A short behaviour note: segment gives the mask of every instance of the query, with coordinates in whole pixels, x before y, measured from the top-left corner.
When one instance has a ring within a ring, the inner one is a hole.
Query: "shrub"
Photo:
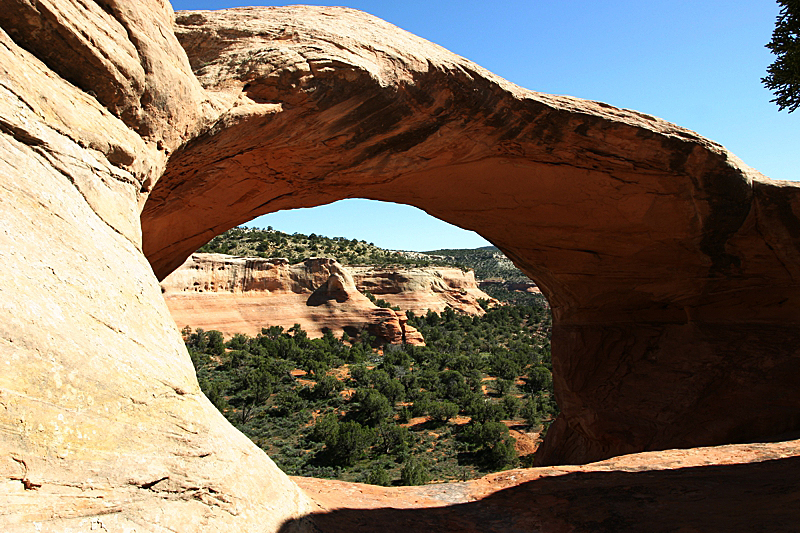
[[[422,485],[426,483],[430,480],[430,475],[426,464],[421,460],[411,456],[405,463],[401,471],[401,483],[407,486],[418,485]]]

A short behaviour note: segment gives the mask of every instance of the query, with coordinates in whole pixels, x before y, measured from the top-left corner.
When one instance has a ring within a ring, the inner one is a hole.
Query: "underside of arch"
[[[478,232],[499,247],[544,289],[554,313],[553,351],[556,394],[562,411],[538,457],[541,463],[586,462],[635,451],[741,441],[800,427],[800,407],[797,322],[796,241],[783,238],[793,233],[796,187],[769,181],[715,143],[651,116],[598,103],[525,91],[455,55],[381,21],[348,9],[272,8],[177,14],[177,33],[202,84],[229,106],[211,128],[173,153],[141,214],[144,251],[158,277],[163,277],[212,236],[256,216],[281,209],[314,206],[344,198],[358,197],[412,204],[447,222]],[[356,42],[351,35],[370,35]]]

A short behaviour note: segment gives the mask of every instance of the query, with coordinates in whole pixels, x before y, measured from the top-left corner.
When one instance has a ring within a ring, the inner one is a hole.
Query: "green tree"
[[[325,375],[318,380],[313,390],[314,396],[319,399],[328,399],[337,396],[342,387],[341,382],[331,375]]]
[[[400,426],[390,422],[382,422],[376,429],[376,447],[382,452],[388,454],[401,454],[407,451],[412,437],[408,428]]]
[[[357,390],[355,396],[355,401],[359,403],[358,413],[358,417],[365,425],[374,426],[392,414],[392,408],[387,398],[377,390],[373,389],[362,389]]]
[[[439,402],[433,402],[428,405],[428,412],[431,418],[435,423],[444,424],[451,418],[458,414],[459,408],[457,404],[449,401],[443,401]]]
[[[501,404],[505,412],[505,419],[514,419],[519,411],[520,409],[520,399],[510,395],[506,395],[501,398]]]
[[[526,421],[529,426],[538,426],[541,422],[541,418],[536,399],[533,397],[529,397],[522,406],[520,412],[521,415]]]
[[[391,477],[385,468],[381,465],[377,464],[373,466],[368,475],[366,481],[369,484],[383,486],[389,486],[391,483]]]
[[[347,421],[339,424],[338,431],[336,435],[335,442],[326,442],[326,446],[330,448],[334,455],[341,463],[352,466],[357,461],[366,455],[366,449],[370,447],[374,440],[374,433],[370,428],[361,426],[357,421]]]
[[[768,75],[761,80],[765,86],[777,96],[772,101],[778,105],[780,111],[787,108],[790,113],[800,107],[800,0],[777,0],[781,8],[776,23],[771,42],[766,45],[777,58],[767,69]]]
[[[422,460],[415,457],[411,457],[406,460],[401,472],[401,483],[406,486],[417,485],[422,485],[426,483],[430,480],[430,475],[426,464]]]

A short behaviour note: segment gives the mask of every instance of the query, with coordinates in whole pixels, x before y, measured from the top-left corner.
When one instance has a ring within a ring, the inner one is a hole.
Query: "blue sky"
[[[769,0],[709,1],[617,1],[601,2],[586,0],[539,1],[407,0],[384,1],[354,0],[345,5],[369,12],[463,56],[521,86],[541,92],[572,95],[656,115],[723,144],[750,165],[773,179],[800,180],[800,113],[779,112],[760,81],[773,57],[764,46],[770,39],[779,5]],[[253,224],[288,231],[363,239],[388,248],[415,250],[484,246],[486,242],[477,235],[445,224],[412,207],[361,200],[350,200],[322,207],[277,213],[258,218]],[[299,2],[264,3],[223,1],[175,2],[174,9],[213,9],[249,5],[291,5]],[[304,2],[316,5],[338,5],[330,2]]]

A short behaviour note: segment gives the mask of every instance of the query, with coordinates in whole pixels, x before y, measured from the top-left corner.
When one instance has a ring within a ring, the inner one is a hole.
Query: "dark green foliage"
[[[767,88],[773,91],[776,96],[772,101],[778,104],[780,111],[787,108],[790,113],[800,107],[800,0],[777,0],[781,8],[771,42],[766,45],[777,57],[767,70],[768,75],[761,80]]]
[[[300,262],[308,258],[317,257],[336,258],[341,264],[420,267],[435,265],[451,265],[451,260],[443,260],[419,254],[407,254],[400,252],[381,249],[370,243],[338,237],[329,238],[313,234],[307,235],[298,233],[288,234],[269,228],[265,229],[237,227],[218,235],[198,250],[199,252],[220,253],[244,256],[253,256],[267,258],[285,258],[292,263]],[[386,308],[390,306],[384,302]]]
[[[476,279],[483,280],[497,278],[507,281],[531,281],[494,245],[475,249],[444,249],[424,252],[434,258],[449,262],[454,266],[463,266],[474,270]]]
[[[441,401],[439,402],[434,402],[428,405],[428,413],[433,421],[440,425],[446,423],[451,418],[457,415],[459,411],[459,406],[455,403],[448,401]]]
[[[412,435],[408,428],[397,425],[387,421],[385,421],[376,428],[376,445],[382,453],[394,455],[402,455],[407,451],[412,440]]]
[[[488,467],[494,469],[501,469],[512,466],[518,457],[507,426],[500,422],[490,422],[472,422],[463,429],[460,438],[476,455],[479,461]]]
[[[366,454],[367,449],[371,446],[375,439],[375,434],[373,430],[367,427],[364,427],[356,421],[346,421],[338,424],[338,430],[335,434],[335,439],[331,441],[326,441],[326,446],[338,460],[341,464],[352,465],[359,459],[363,458]]]
[[[375,464],[370,471],[366,479],[366,483],[374,485],[385,486],[389,486],[391,483],[391,477],[389,473],[383,465]]]
[[[338,397],[339,392],[342,388],[341,382],[333,376],[329,375],[325,375],[318,379],[313,391],[314,396],[318,399],[329,399],[333,397]]]
[[[391,407],[387,398],[377,390],[366,388],[358,389],[354,397],[354,401],[358,404],[354,409],[356,418],[366,425],[374,426],[389,417],[393,412]]]
[[[430,480],[430,475],[426,463],[422,460],[415,457],[411,457],[405,463],[401,471],[401,481],[402,485],[410,486],[415,485],[422,485],[426,483]]]
[[[513,442],[502,420],[535,426],[546,423],[558,412],[553,400],[549,341],[550,315],[546,306],[505,306],[487,310],[485,316],[473,317],[449,311],[408,318],[410,323],[425,335],[427,347],[383,346],[383,357],[373,346],[374,339],[363,333],[339,339],[328,330],[321,339],[310,339],[301,328],[266,327],[255,338],[239,334],[228,340],[220,354],[220,337],[212,332],[183,330],[203,391],[225,416],[265,451],[289,474],[334,477],[355,481],[421,483],[432,478],[461,480],[516,464]],[[307,372],[300,381],[296,368]],[[468,425],[460,418],[455,416],[472,418]],[[412,415],[428,417],[411,421]]]

